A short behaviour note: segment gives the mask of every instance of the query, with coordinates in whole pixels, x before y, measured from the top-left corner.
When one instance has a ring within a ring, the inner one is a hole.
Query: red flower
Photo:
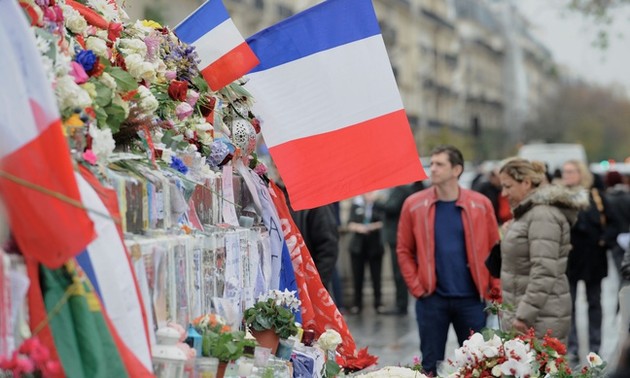
[[[114,42],[119,38],[121,34],[123,29],[123,25],[120,23],[111,22],[108,26],[108,37],[107,37],[109,41]]]
[[[256,118],[252,118],[254,119],[251,119],[251,123],[255,130],[256,134],[259,134],[261,129],[260,125],[260,121]]]
[[[185,101],[187,96],[188,83],[184,81],[173,80],[170,84],[168,88],[168,93],[170,97],[174,100],[181,101]]]
[[[502,296],[501,289],[498,287],[493,287],[489,290],[488,297],[491,301],[499,302],[499,304],[502,300]]]
[[[567,351],[565,346],[561,341],[556,338],[552,337],[546,335],[544,338],[543,346],[549,347],[556,351],[559,355],[565,355]]]

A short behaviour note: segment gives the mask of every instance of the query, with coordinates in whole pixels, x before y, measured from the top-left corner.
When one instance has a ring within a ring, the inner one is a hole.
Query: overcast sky
[[[616,12],[615,25],[611,28],[610,47],[606,50],[599,49],[592,46],[598,31],[597,26],[580,15],[565,11],[562,6],[567,1],[551,0],[515,0],[516,4],[531,23],[532,32],[552,53],[556,62],[567,67],[577,75],[590,81],[606,85],[616,83],[623,85],[626,91],[630,95],[630,5],[621,12]]]

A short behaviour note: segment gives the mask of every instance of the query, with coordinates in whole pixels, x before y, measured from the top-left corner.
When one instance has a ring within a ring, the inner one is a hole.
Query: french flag
[[[30,28],[23,12],[15,0],[0,0],[0,93],[0,198],[7,208],[12,232],[24,256],[39,262],[50,268],[57,268],[83,250],[95,236],[93,224],[82,206],[67,142],[63,135],[60,117],[51,84],[44,70],[33,32]]]
[[[174,32],[180,40],[195,47],[201,62],[199,66],[203,76],[213,91],[217,91],[245,74],[259,63],[257,58],[245,41],[231,19],[221,0],[210,0],[206,2],[175,28]]]
[[[256,100],[252,110],[262,121],[262,133],[271,155],[287,188],[292,206],[295,210],[312,208],[355,196],[365,192],[408,183],[426,178],[419,159],[413,137],[393,74],[371,0],[328,0],[258,33],[246,40],[261,62],[248,75],[249,81],[246,87]]]

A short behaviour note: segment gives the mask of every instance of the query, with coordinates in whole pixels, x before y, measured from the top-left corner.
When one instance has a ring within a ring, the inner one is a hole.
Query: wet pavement
[[[366,277],[364,292],[365,305],[362,313],[358,315],[351,315],[346,313],[345,318],[358,348],[369,347],[370,353],[379,357],[378,366],[399,365],[411,365],[415,356],[420,356],[419,345],[419,339],[414,310],[415,300],[410,300],[409,313],[405,316],[376,314],[371,305],[371,294],[369,278]],[[615,355],[619,333],[617,310],[618,276],[611,260],[609,266],[609,275],[602,283],[602,303],[603,309],[602,342],[599,355],[610,364],[615,365],[610,359]],[[578,286],[577,316],[578,336],[580,340],[580,349],[581,363],[585,363],[585,357],[588,352],[587,317],[587,305],[583,286]],[[388,264],[383,265],[384,278],[382,287],[383,295],[383,304],[387,307],[392,307],[394,303],[394,288],[391,276],[386,274],[390,268]],[[458,346],[455,334],[451,327],[447,344],[445,358],[449,358]],[[352,289],[349,278],[346,276],[344,298],[350,298],[348,291]],[[387,254],[384,260],[389,260]]]

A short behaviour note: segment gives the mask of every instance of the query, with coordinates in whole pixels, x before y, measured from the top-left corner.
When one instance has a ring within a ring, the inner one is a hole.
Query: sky
[[[532,34],[540,40],[552,53],[556,63],[569,68],[570,72],[588,81],[604,85],[615,84],[622,85],[625,92],[630,95],[630,5],[617,13],[611,30],[609,47],[605,50],[593,47],[592,43],[597,36],[598,26],[576,13],[567,12],[563,7],[566,1],[552,0],[516,0],[515,3],[530,22]]]

